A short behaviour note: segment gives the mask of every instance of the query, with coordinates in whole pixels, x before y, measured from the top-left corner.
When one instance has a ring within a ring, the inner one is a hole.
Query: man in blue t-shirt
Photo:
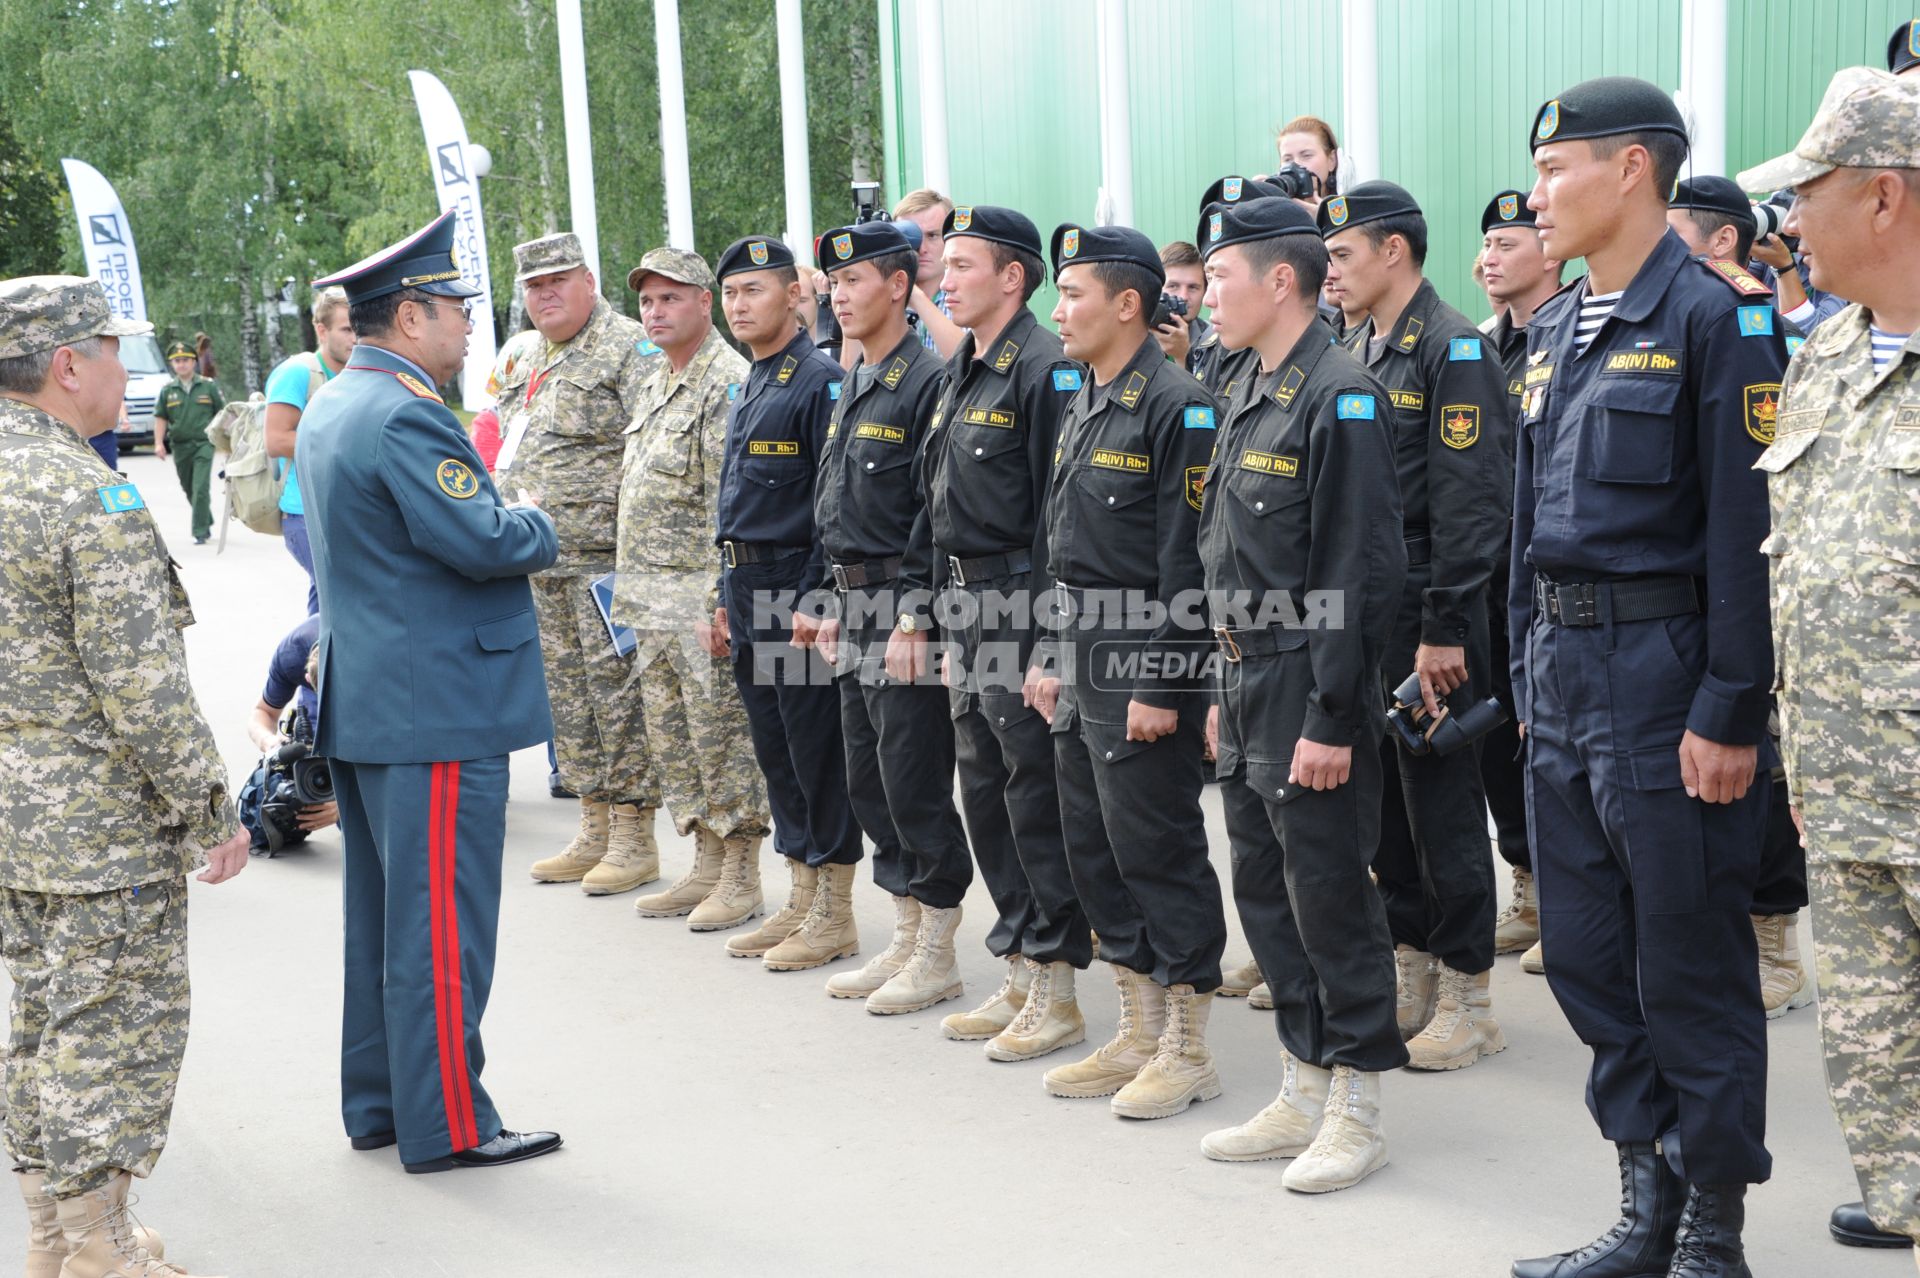
[[[309,575],[308,614],[318,613],[318,597],[297,474],[291,470],[299,421],[312,393],[343,368],[355,343],[345,293],[338,288],[328,288],[315,295],[311,312],[317,350],[298,353],[276,366],[266,384],[265,444],[269,456],[288,459],[289,471],[280,503],[283,536],[289,552]]]

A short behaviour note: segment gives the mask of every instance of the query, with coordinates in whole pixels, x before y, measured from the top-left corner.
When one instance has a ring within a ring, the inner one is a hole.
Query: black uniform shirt
[[[1352,745],[1366,738],[1380,714],[1379,666],[1399,605],[1407,568],[1386,392],[1317,318],[1271,374],[1254,368],[1229,404],[1206,486],[1198,540],[1216,623],[1236,628],[1297,618],[1305,622],[1314,678],[1303,736],[1325,745]],[[1305,597],[1308,592],[1325,592],[1316,611]],[[1289,609],[1270,597],[1288,595]]]
[[[1518,718],[1526,720],[1529,696],[1522,659],[1534,606],[1534,572],[1563,583],[1645,575],[1689,575],[1705,580],[1707,668],[1688,715],[1688,730],[1725,745],[1757,745],[1765,733],[1773,668],[1766,559],[1759,549],[1770,524],[1764,473],[1752,468],[1770,441],[1787,357],[1779,318],[1767,289],[1735,266],[1690,257],[1683,241],[1669,229],[1635,276],[1584,353],[1575,347],[1580,304],[1589,291],[1585,276],[1543,304],[1528,326],[1529,352],[1517,445],[1510,617]]]
[[[842,387],[843,370],[802,334],[797,334],[781,352],[754,362],[744,383],[731,386],[725,455],[717,503],[716,540],[814,548],[812,562],[804,580],[817,581],[824,571],[815,535],[813,482],[820,469],[828,426]]]
[[[1369,342],[1375,335],[1371,320],[1362,323],[1346,341],[1388,391],[1407,539],[1429,537],[1431,553],[1420,617],[1420,642],[1440,646],[1462,646],[1468,639],[1470,606],[1485,595],[1495,559],[1506,553],[1509,528],[1512,424],[1501,363],[1486,350],[1486,337],[1458,311],[1440,300],[1430,281],[1423,280],[1377,356],[1368,359]]]
[[[1498,358],[1505,377],[1510,415],[1517,423],[1524,386],[1524,372],[1527,349],[1527,328],[1516,327],[1511,323],[1510,312],[1502,312],[1487,335],[1488,341]],[[1504,600],[1493,601],[1493,607],[1504,607]]]

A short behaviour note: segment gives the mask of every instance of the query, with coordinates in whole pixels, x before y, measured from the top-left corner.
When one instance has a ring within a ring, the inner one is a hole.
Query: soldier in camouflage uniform
[[[1830,1228],[1840,1242],[1897,1247],[1920,1235],[1920,1136],[1912,1067],[1920,1021],[1920,635],[1920,339],[1920,299],[1910,286],[1920,262],[1920,80],[1854,67],[1834,76],[1816,117],[1794,152],[1739,175],[1746,191],[1793,187],[1796,200],[1785,231],[1798,234],[1816,288],[1857,300],[1817,328],[1786,371],[1761,468],[1768,472],[1773,526],[1764,548],[1772,564],[1772,613],[1788,784],[1807,850],[1824,1051],[1832,1103],[1849,1146],[1865,1201],[1836,1209]]]
[[[660,877],[653,827],[660,800],[632,656],[615,651],[592,593],[592,581],[614,569],[622,435],[642,406],[641,389],[661,355],[637,322],[620,314],[599,294],[576,234],[562,232],[515,246],[516,280],[525,285],[529,314],[540,335],[529,357],[512,361],[498,395],[504,445],[495,479],[504,493],[523,490],[555,520],[561,556],[553,567],[531,577],[554,721],[554,747],[563,783],[580,797],[580,831],[564,850],[531,866],[536,882],[580,882],[587,895],[622,894]]]
[[[105,466],[82,438],[113,429],[127,378],[117,354],[119,336],[150,332],[150,325],[115,319],[97,282],[77,277],[41,276],[0,283],[0,491],[0,631],[8,640],[7,674],[0,682],[0,951],[14,983],[6,1064],[5,1138],[30,1214],[28,1274],[150,1276],[185,1272],[156,1258],[157,1239],[135,1234],[125,1210],[130,1177],[149,1175],[164,1145],[188,1030],[187,873],[204,864],[203,882],[223,882],[245,866],[247,841],[228,798],[224,767],[191,688],[180,631],[193,617],[142,495]]]
[[[640,898],[634,907],[643,917],[688,917],[691,930],[708,931],[736,926],[762,913],[758,849],[772,827],[764,782],[756,766],[747,717],[727,659],[709,655],[698,632],[710,628],[718,602],[713,546],[731,386],[745,381],[750,366],[721,336],[712,323],[713,274],[701,257],[683,250],[659,247],[646,254],[627,280],[640,295],[642,322],[663,353],[642,389],[640,405],[628,430],[619,488],[618,581],[613,617],[636,632],[635,664],[661,782],[678,831],[696,837],[695,864],[670,889]]]

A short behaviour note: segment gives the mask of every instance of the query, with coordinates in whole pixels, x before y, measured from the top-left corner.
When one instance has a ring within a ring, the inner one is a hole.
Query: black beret
[[[1897,76],[1920,64],[1920,17],[1903,24],[1892,33],[1888,46],[1888,70]]]
[[[736,241],[723,251],[717,261],[715,272],[716,279],[723,279],[732,274],[761,270],[795,266],[796,260],[790,249],[778,238],[767,236],[749,236]]]
[[[1483,236],[1498,226],[1523,226],[1531,228],[1536,226],[1536,215],[1527,205],[1528,193],[1513,188],[1497,193],[1482,212],[1481,227]]]
[[[1165,270],[1153,241],[1145,234],[1133,228],[1120,226],[1086,227],[1064,222],[1053,233],[1050,252],[1055,278],[1064,267],[1091,262],[1124,262],[1139,266],[1164,282]]]
[[[1631,77],[1599,77],[1579,83],[1543,105],[1536,114],[1530,136],[1530,151],[1549,141],[1588,139],[1625,133],[1670,132],[1686,142],[1688,138],[1684,120],[1670,95],[1651,82]]]
[[[1753,217],[1752,204],[1745,192],[1733,180],[1720,176],[1697,176],[1677,181],[1669,204],[1672,208],[1705,210],[1736,216]]]
[[[1213,204],[1233,204],[1246,200],[1270,197],[1284,197],[1286,193],[1277,186],[1264,180],[1237,176],[1227,176],[1219,179],[1209,186],[1200,203],[1200,208],[1203,213]]]
[[[1043,250],[1036,225],[1026,215],[1009,208],[987,205],[955,206],[947,215],[943,224],[943,233],[946,238],[970,236],[1003,244],[1038,257],[1042,256]]]
[[[1219,249],[1235,244],[1296,234],[1318,235],[1313,214],[1291,198],[1281,196],[1256,198],[1232,205],[1217,205],[1206,214],[1206,233],[1201,242],[1203,261]]]
[[[1329,197],[1321,203],[1315,216],[1318,227],[1324,238],[1355,226],[1384,218],[1407,215],[1421,215],[1422,211],[1410,193],[1396,184],[1382,180],[1372,180],[1359,184],[1346,193]]]
[[[914,247],[897,225],[890,221],[880,220],[836,228],[823,233],[816,242],[816,255],[819,267],[828,272],[862,261],[895,253],[915,251]]]

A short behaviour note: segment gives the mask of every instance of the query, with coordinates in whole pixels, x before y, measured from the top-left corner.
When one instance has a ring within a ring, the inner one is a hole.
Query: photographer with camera
[[[1302,201],[1315,210],[1323,200],[1338,193],[1341,156],[1337,140],[1329,125],[1317,117],[1303,114],[1284,125],[1275,140],[1282,166],[1281,170],[1263,179],[1281,188],[1282,195]]]
[[[241,818],[252,837],[251,852],[275,853],[337,823],[337,806],[332,800],[301,802],[296,790],[295,764],[309,759],[318,724],[318,698],[314,688],[314,657],[320,622],[316,615],[305,618],[279,641],[270,660],[265,686],[249,717],[248,736],[264,757],[240,795]],[[301,777],[318,779],[319,768],[300,768]],[[310,783],[307,794],[318,795]]]
[[[1849,304],[1847,300],[1814,288],[1800,256],[1798,237],[1785,235],[1782,230],[1793,197],[1789,191],[1777,191],[1765,201],[1749,205],[1756,223],[1757,237],[1751,252],[1751,259],[1771,269],[1778,310],[1804,334],[1810,334],[1823,321],[1842,310]]]
[[[1212,328],[1199,315],[1205,284],[1199,249],[1186,241],[1172,241],[1160,249],[1160,257],[1166,280],[1164,290],[1151,319],[1150,328],[1164,352],[1190,372],[1195,372],[1196,352]]]

